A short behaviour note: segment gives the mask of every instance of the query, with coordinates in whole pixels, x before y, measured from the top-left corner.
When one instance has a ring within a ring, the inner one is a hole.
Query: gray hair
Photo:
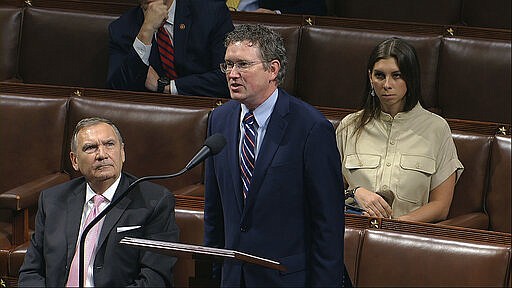
[[[80,131],[84,128],[96,125],[102,123],[104,123],[110,125],[113,129],[120,143],[123,144],[123,139],[119,130],[113,123],[112,121],[104,118],[96,117],[93,117],[89,118],[85,118],[79,121],[76,126],[73,133],[71,144],[71,151],[76,154],[78,147],[78,141],[77,136]]]
[[[235,29],[227,34],[225,41],[224,42],[226,48],[231,44],[237,42],[247,41],[260,48],[260,53],[266,69],[270,68],[268,64],[273,60],[279,60],[281,67],[276,78],[276,80],[278,85],[282,84],[286,73],[287,62],[286,49],[284,45],[284,41],[281,35],[267,27],[259,24],[254,25],[252,24],[243,24],[235,27]]]

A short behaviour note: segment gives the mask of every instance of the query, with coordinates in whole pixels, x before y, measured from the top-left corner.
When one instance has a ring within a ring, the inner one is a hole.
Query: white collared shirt
[[[262,145],[270,117],[272,113],[278,98],[278,89],[275,90],[268,99],[267,99],[253,111],[254,116],[257,123],[257,135],[255,151],[255,160],[257,159],[259,152],[261,144]],[[240,126],[239,149],[239,155],[241,155],[242,136],[245,130],[243,122],[243,118],[249,110],[244,104],[241,104]]]

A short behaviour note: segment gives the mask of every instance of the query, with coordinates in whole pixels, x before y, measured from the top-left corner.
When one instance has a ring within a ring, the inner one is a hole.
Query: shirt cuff
[[[172,80],[170,82],[170,94],[177,95],[178,93],[177,88],[175,84],[175,82],[176,81]]]
[[[151,50],[152,45],[151,44],[147,45],[145,44],[136,37],[134,42],[133,43],[133,47],[145,65],[149,66],[149,58]]]

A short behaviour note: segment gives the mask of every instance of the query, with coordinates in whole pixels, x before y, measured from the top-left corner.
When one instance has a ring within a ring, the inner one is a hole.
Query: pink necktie
[[[85,247],[84,254],[85,258],[84,269],[84,275],[87,275],[87,270],[89,266],[91,258],[95,249],[99,234],[99,228],[101,221],[100,221],[91,229],[87,235],[85,242]],[[66,285],[68,287],[78,287],[79,270],[79,246],[78,244],[74,255]],[[84,229],[100,212],[98,207],[106,200],[102,195],[94,195],[94,207],[89,213],[83,226]]]

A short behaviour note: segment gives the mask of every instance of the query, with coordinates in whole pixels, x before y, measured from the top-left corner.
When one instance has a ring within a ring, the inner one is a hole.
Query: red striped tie
[[[158,31],[157,36],[157,42],[161,60],[163,68],[167,77],[172,80],[177,78],[177,74],[175,70],[174,61],[174,48],[168,33],[164,27],[165,26],[161,26]]]

